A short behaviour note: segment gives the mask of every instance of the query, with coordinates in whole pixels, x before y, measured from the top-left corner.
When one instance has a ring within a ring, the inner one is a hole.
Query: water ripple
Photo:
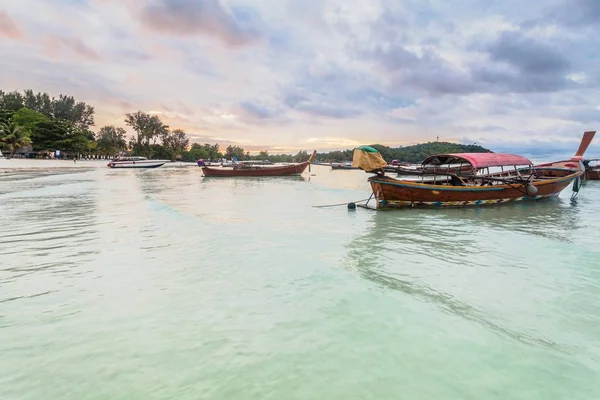
[[[332,173],[324,167],[314,167],[310,179],[203,179],[199,168],[170,165],[151,171],[118,171],[100,164],[92,170],[45,167],[0,175],[0,398],[162,398],[193,399],[201,396],[215,398],[312,398],[316,392],[323,398],[395,398],[400,389],[406,398],[559,398],[600,399],[600,261],[600,186],[587,185],[575,202],[561,198],[546,202],[476,209],[374,212],[341,208],[316,209],[311,206],[369,197],[364,173]]]

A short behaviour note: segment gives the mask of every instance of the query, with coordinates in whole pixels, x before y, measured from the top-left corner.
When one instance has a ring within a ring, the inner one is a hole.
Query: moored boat
[[[586,132],[577,152],[571,159],[534,166],[530,160],[519,155],[494,153],[462,153],[433,155],[426,158],[422,163],[420,171],[414,174],[420,179],[398,179],[385,176],[383,168],[387,165],[376,150],[365,146],[355,149],[353,165],[359,166],[367,172],[376,173],[368,179],[377,203],[377,208],[452,207],[506,203],[514,201],[535,200],[558,196],[563,189],[573,183],[573,190],[578,193],[585,171],[582,157],[596,132]]]
[[[332,163],[331,166],[332,170],[350,170],[359,169],[358,167],[354,167],[351,162],[347,162],[345,163]]]
[[[600,162],[600,159],[590,159],[588,160],[584,160],[584,163],[586,168],[585,179],[588,180],[600,180],[600,164],[597,164],[591,165],[592,162]]]
[[[149,160],[145,157],[133,156],[127,156],[123,157],[118,157],[110,161],[107,165],[112,168],[156,168],[161,166],[170,161],[168,160]]]
[[[397,172],[411,167],[411,163],[399,162],[398,160],[394,159],[391,163],[382,169],[386,172]]]
[[[298,175],[302,174],[311,163],[317,153],[314,150],[313,152],[307,161],[303,162],[286,165],[267,165],[245,164],[238,164],[231,167],[213,168],[205,166],[201,168],[205,177],[251,177],[274,176],[281,176]]]

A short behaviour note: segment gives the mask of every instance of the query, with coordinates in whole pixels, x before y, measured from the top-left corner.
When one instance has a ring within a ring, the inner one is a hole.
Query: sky
[[[0,5],[0,88],[6,91],[29,89],[54,95],[67,94],[96,107],[96,129],[104,125],[124,126],[124,114],[139,110],[157,114],[172,128],[183,128],[193,141],[240,145],[250,151],[295,152],[299,150],[352,148],[358,145],[378,143],[394,146],[437,140],[481,144],[495,151],[573,153],[584,131],[600,128],[600,0],[541,0],[533,3],[520,0],[66,0],[3,0]],[[600,137],[591,149],[600,154]]]

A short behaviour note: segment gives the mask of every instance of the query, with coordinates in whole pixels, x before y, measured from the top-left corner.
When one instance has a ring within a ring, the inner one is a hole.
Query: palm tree
[[[15,150],[28,145],[31,145],[32,141],[27,135],[24,129],[16,123],[14,122],[8,124],[0,124],[0,144],[1,144],[10,151],[10,156],[12,156]]]

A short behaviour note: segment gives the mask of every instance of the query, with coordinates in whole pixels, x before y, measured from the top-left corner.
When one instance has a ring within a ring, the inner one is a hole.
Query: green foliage
[[[80,130],[74,130],[76,131],[69,132],[66,137],[62,140],[56,143],[56,148],[61,149],[64,151],[79,154],[89,153],[91,142],[87,137],[86,133]]]
[[[68,137],[69,133],[66,125],[57,121],[52,120],[36,122],[30,134],[33,144],[33,148],[35,151],[46,150],[62,150],[67,151],[59,146],[61,141],[65,140]]]
[[[130,147],[133,154],[149,157],[174,160],[181,159],[188,159],[189,155],[185,153],[189,145],[189,139],[184,131],[180,129],[169,131],[169,126],[163,123],[159,116],[145,113],[140,110],[134,113],[126,114],[125,123],[134,129],[136,136],[130,140]],[[157,143],[160,139],[161,144]]]
[[[184,152],[186,151],[189,145],[189,139],[184,131],[180,129],[176,129],[164,135],[162,144],[169,159],[172,160],[183,159]]]
[[[50,119],[43,114],[28,108],[24,107],[16,111],[12,116],[12,121],[16,123],[25,129],[28,135],[31,135],[32,131],[35,127],[38,122],[46,122]]]
[[[239,146],[235,146],[229,145],[226,149],[225,158],[230,159],[237,158],[238,161],[246,160],[246,154],[243,148]]]
[[[294,155],[290,154],[270,154],[266,151],[260,151],[258,155],[252,156],[248,155],[247,158],[249,160],[268,160],[275,163],[283,163],[302,162],[307,160],[311,156],[308,152],[304,150],[300,151]]]
[[[14,132],[10,135],[3,134],[4,148],[8,147],[13,151],[21,147],[32,145],[34,151],[47,150],[60,150],[64,152],[81,153],[91,153],[96,147],[94,133],[88,128],[94,124],[94,108],[82,102],[76,102],[73,97],[60,94],[58,99],[51,97],[46,93],[35,93],[31,90],[26,90],[22,93],[15,91],[8,93],[0,90],[0,123],[5,127],[18,127],[18,136]],[[7,128],[2,128],[5,133]]]
[[[70,96],[66,96],[61,94],[58,99],[53,101],[53,116],[55,119],[67,121],[72,123],[80,129],[86,129],[93,125],[94,125],[94,108],[82,102],[76,102],[74,98]]]
[[[10,124],[11,119],[15,112],[16,111],[0,108],[0,124]]]
[[[293,161],[296,162],[302,162],[306,161],[310,158],[310,154],[306,151],[302,150],[303,151],[299,151],[294,157]]]
[[[294,155],[288,154],[270,154],[266,151],[259,152],[259,154],[252,156],[241,147],[237,146],[228,146],[225,154],[220,153],[218,144],[213,145],[205,144],[193,143],[188,151],[182,153],[181,161],[194,162],[200,159],[208,161],[216,161],[224,158],[232,160],[233,155],[237,157],[238,161],[249,160],[268,160],[275,163],[281,162],[285,162],[289,163],[306,161],[310,157],[309,153],[305,151],[301,151]],[[243,154],[243,158],[239,157]]]
[[[94,108],[83,102],[76,102],[73,97],[60,94],[58,99],[52,98],[46,93],[35,93],[31,90],[25,90],[23,94],[17,91],[7,93],[0,90],[0,109],[4,109],[16,112],[24,108],[38,112],[50,119],[62,120],[70,123],[81,129],[87,129],[94,124]]]
[[[13,139],[14,135],[3,134],[3,146],[12,148],[28,140],[33,146],[34,151],[59,150],[65,153],[88,154],[92,153],[109,156],[117,154],[127,149],[126,130],[112,126],[102,127],[98,132],[98,140],[89,128],[94,124],[94,108],[82,102],[78,102],[71,96],[61,95],[57,98],[51,97],[46,93],[35,93],[31,90],[26,90],[22,93],[16,91],[8,93],[0,90],[0,125],[18,127],[18,131],[29,139]],[[168,126],[164,124],[158,116],[139,111],[125,116],[125,123],[133,128],[137,135],[130,141],[131,151],[136,155],[174,159],[190,158],[188,154],[189,139],[183,130],[170,131]],[[201,149],[203,154],[215,158],[223,156],[218,152],[218,145],[207,145]],[[3,127],[3,132],[9,129]]]
[[[223,154],[219,152],[219,145],[217,144],[214,145],[206,144],[193,143],[189,150],[182,154],[182,160],[185,161],[194,162],[200,159],[215,161],[223,158]]]
[[[163,123],[157,115],[151,115],[138,110],[138,112],[126,114],[125,123],[133,129],[136,133],[136,137],[130,140],[130,146],[134,153],[141,156],[145,156],[150,158],[155,154],[155,146],[159,138],[163,138],[169,133],[169,127]]]
[[[326,153],[318,153],[316,157],[319,161],[324,162],[342,162],[352,160],[353,154],[353,150],[345,150],[343,151],[334,151]]]
[[[285,162],[289,163],[294,162],[295,158],[294,155],[288,154],[273,154],[269,155],[268,160],[272,162]],[[254,157],[254,158],[259,160],[263,160],[263,158],[259,156],[258,157]]]
[[[458,153],[489,152],[490,150],[477,145],[466,145],[448,142],[429,142],[406,147],[392,148],[381,145],[373,145],[373,147],[380,151],[384,159],[391,161],[395,159],[401,162],[418,163],[428,156],[435,154]]]
[[[0,108],[9,110],[14,111],[18,110],[24,106],[24,100],[23,95],[16,91],[8,93],[6,93],[0,90]]]
[[[389,162],[396,159],[400,162],[415,163],[419,163],[425,158],[430,155],[436,154],[453,153],[460,153],[464,152],[468,153],[477,152],[489,152],[490,150],[477,145],[468,145],[446,142],[439,142],[429,142],[410,146],[394,148],[379,144],[369,145],[379,151],[384,159]],[[342,162],[352,160],[353,154],[353,150],[346,150],[342,151],[334,151],[327,153],[318,153],[317,159],[324,162]]]
[[[23,98],[23,106],[27,108],[32,110],[37,111],[48,117],[52,117],[54,109],[53,99],[46,93],[39,93],[35,94],[32,90],[25,90]]]
[[[32,143],[34,150],[56,150],[84,154],[93,153],[111,156],[127,149],[126,130],[109,125],[98,130],[97,139],[90,128],[94,123],[94,108],[82,102],[77,102],[73,97],[60,94],[57,100],[46,93],[35,93],[31,90],[6,92],[0,90],[0,146],[14,150]],[[269,160],[273,162],[300,162],[308,159],[309,155],[305,150],[294,155],[286,154],[269,154],[266,149],[253,157],[240,146],[229,145],[223,155],[217,145],[193,143],[190,148],[189,138],[183,130],[177,129],[170,131],[169,127],[161,121],[159,116],[138,111],[127,115],[124,122],[135,131],[135,136],[129,141],[129,149],[132,154],[140,156],[166,158],[173,160],[194,161],[201,159],[215,161],[222,158],[244,160]],[[388,162],[396,159],[401,162],[418,163],[431,154],[463,152],[485,152],[490,151],[478,145],[463,145],[446,142],[430,142],[412,146],[393,148],[376,144],[371,146],[377,149]],[[317,160],[327,162],[340,162],[352,160],[353,149],[317,154]]]
[[[2,148],[7,150],[11,153],[25,146],[31,145],[32,141],[28,136],[25,130],[15,122],[11,122],[10,124],[4,124],[0,125],[0,145]]]
[[[109,126],[104,126],[98,131],[96,141],[97,139],[97,153],[109,156],[116,156],[122,151],[126,150],[127,146],[126,135],[125,129],[119,127]]]

